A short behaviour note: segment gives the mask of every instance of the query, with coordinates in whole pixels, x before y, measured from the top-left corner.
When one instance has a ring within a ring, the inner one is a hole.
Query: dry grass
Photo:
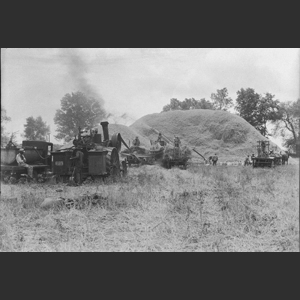
[[[299,251],[299,168],[296,164],[270,169],[254,169],[250,167],[234,166],[229,167],[225,166],[210,167],[202,166],[190,166],[187,171],[176,169],[166,170],[156,166],[145,166],[129,169],[129,176],[116,183],[101,184],[97,183],[79,187],[57,186],[33,185],[2,185],[0,207],[0,251],[172,251],[240,251]],[[88,205],[82,209],[53,208],[46,210],[39,207],[44,198],[61,196],[67,198],[75,197],[81,194],[95,192],[104,196],[108,199],[94,206]],[[55,192],[60,188],[62,192]]]

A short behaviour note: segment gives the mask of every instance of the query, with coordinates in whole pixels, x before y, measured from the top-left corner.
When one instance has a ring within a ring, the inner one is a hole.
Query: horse
[[[287,165],[288,164],[288,160],[290,155],[289,152],[286,151],[283,155],[282,153],[282,165],[285,165],[285,161]]]

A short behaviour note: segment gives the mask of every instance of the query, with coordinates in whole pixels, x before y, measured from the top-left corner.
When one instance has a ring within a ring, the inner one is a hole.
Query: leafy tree
[[[272,122],[275,126],[273,130],[273,133],[278,136],[279,134],[283,138],[285,147],[296,147],[297,141],[299,144],[299,133],[300,111],[300,98],[296,101],[292,102],[292,101],[281,103],[280,104],[279,110],[277,114],[277,118],[275,118]]]
[[[265,96],[260,96],[260,99],[257,108],[257,119],[259,124],[257,128],[263,136],[265,136],[270,135],[270,134],[267,129],[267,125],[269,121],[274,121],[278,119],[279,106],[279,102],[278,100],[274,100],[275,97],[276,96],[266,92]]]
[[[178,99],[174,98],[173,97],[170,101],[170,104],[167,105],[163,107],[163,111],[162,112],[170,111],[171,110],[181,110],[200,109],[214,109],[212,103],[203,98],[201,100],[197,100],[193,98],[187,98],[183,101],[179,101]]]
[[[275,96],[267,92],[264,97],[254,91],[252,88],[244,89],[243,88],[237,92],[238,98],[237,96],[235,109],[237,110],[238,114],[254,127],[264,136],[270,135],[267,129],[267,124],[278,119],[279,101],[274,99]]]
[[[170,109],[173,110],[181,110],[181,107],[180,103],[181,103],[178,99],[174,98],[173,97],[170,101]]]
[[[11,121],[11,118],[7,116],[7,113],[5,108],[1,105],[1,146],[5,145],[7,144],[9,140],[9,136],[8,135],[5,131],[4,123]]]
[[[233,101],[229,96],[228,98],[228,93],[227,88],[224,88],[220,90],[217,90],[217,93],[212,93],[211,95],[211,99],[215,108],[215,109],[227,111],[226,110],[233,106]]]
[[[31,116],[26,119],[26,123],[24,126],[25,128],[24,133],[24,137],[28,140],[33,140],[46,141],[48,136],[50,132],[50,126],[48,126],[42,119],[39,115],[36,119]]]
[[[204,109],[214,109],[214,107],[212,103],[204,98],[202,98],[198,103],[199,108]]]
[[[61,109],[57,110],[55,116],[54,121],[57,126],[57,130],[58,134],[54,137],[59,140],[63,139],[67,142],[78,133],[78,127],[90,129],[96,126],[106,115],[104,108],[102,108],[99,102],[95,99],[86,95],[80,91],[70,94],[66,94],[61,100]]]

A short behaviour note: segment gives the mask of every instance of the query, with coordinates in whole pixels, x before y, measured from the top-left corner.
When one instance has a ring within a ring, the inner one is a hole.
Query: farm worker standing
[[[162,134],[160,132],[159,134],[156,142],[159,143],[157,142],[161,142],[162,138]]]
[[[138,135],[133,141],[133,146],[138,146],[136,147],[140,146],[140,141],[138,137]]]
[[[75,179],[76,183],[81,184],[82,182],[82,173],[83,161],[84,153],[79,149],[75,149],[72,154],[76,156],[71,157],[70,160],[75,160],[75,164],[74,169],[75,167]]]
[[[175,147],[179,147],[181,143],[181,142],[178,136],[174,136],[174,145]]]
[[[265,148],[266,146],[264,141],[261,142],[262,152],[265,153]]]
[[[27,168],[28,176],[31,178],[33,178],[33,167],[29,165],[26,163],[26,159],[24,155],[25,151],[22,147],[19,151],[19,152],[16,157],[16,160],[19,166],[23,166],[23,167]]]
[[[249,155],[248,155],[245,160],[244,162],[244,166],[248,166],[250,163],[250,159]]]
[[[216,165],[218,160],[218,156],[216,154],[216,152],[214,156],[212,156],[212,159],[213,165]]]

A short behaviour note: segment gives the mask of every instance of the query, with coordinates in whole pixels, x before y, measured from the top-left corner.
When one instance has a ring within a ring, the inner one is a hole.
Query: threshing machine
[[[270,153],[269,147],[271,142],[267,141],[257,141],[257,156],[252,157],[252,162],[253,168],[258,167],[275,167],[275,165],[281,165],[281,156]]]

